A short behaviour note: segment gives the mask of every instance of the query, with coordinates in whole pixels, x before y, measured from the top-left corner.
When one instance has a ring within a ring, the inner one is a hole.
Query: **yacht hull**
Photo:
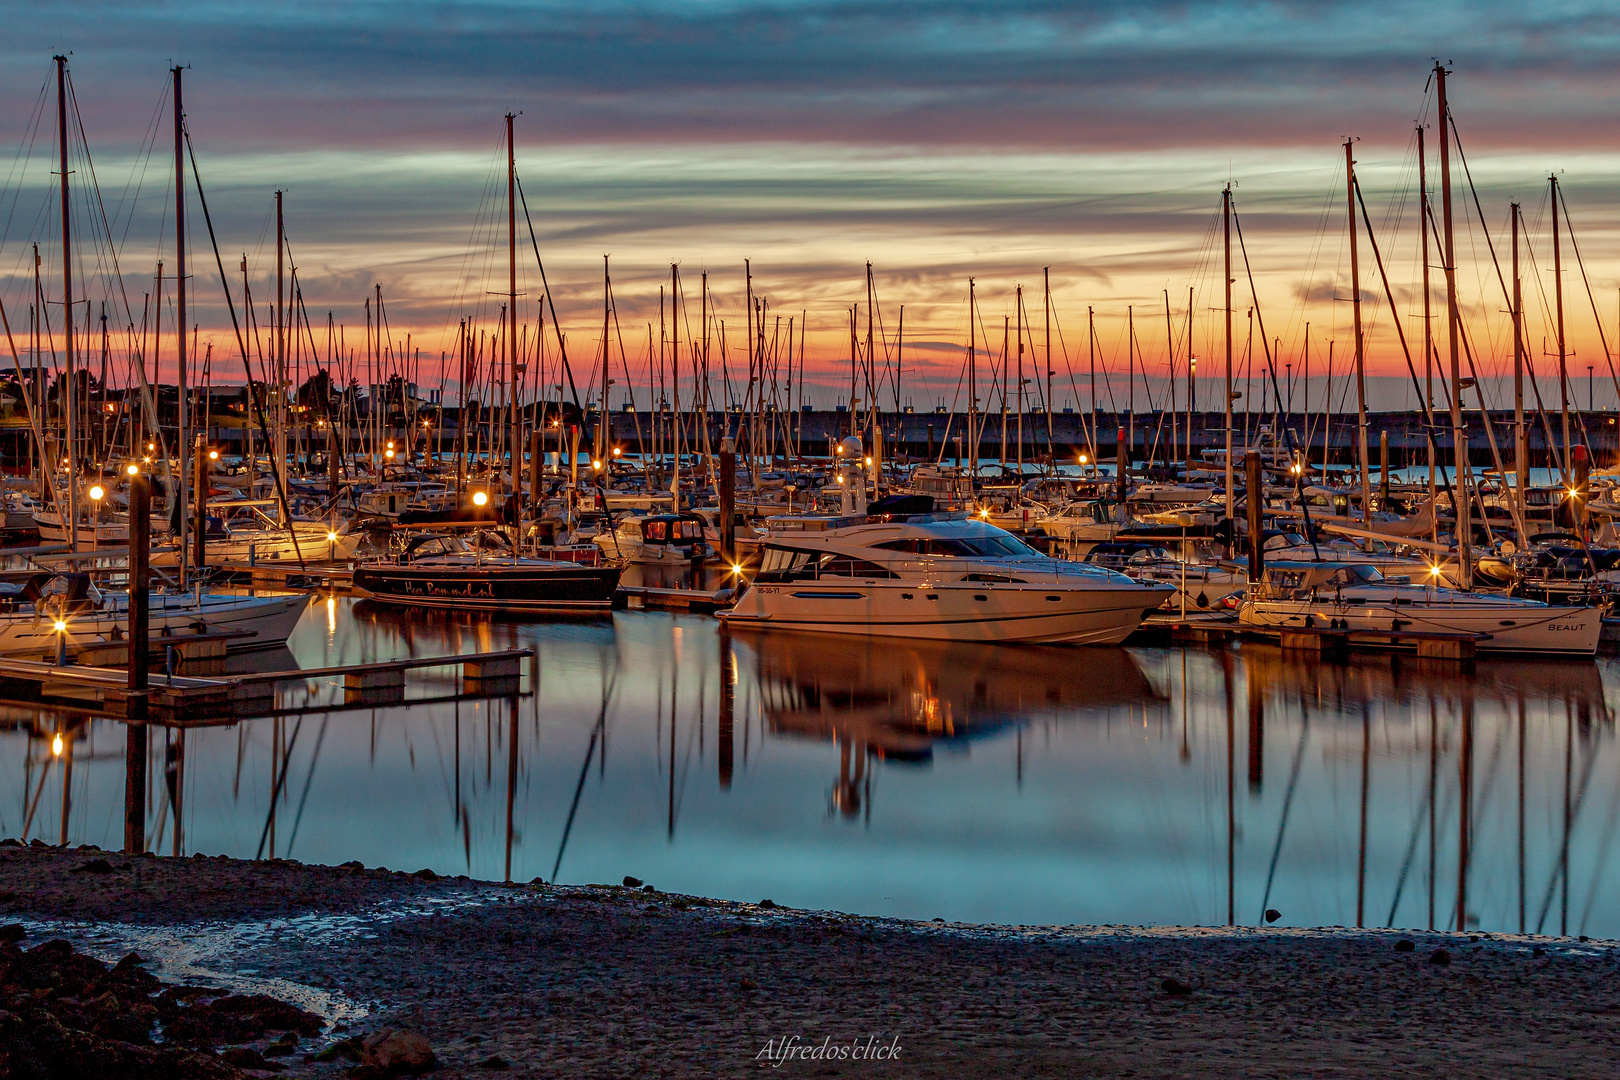
[[[856,581],[843,582],[811,581],[751,587],[733,609],[719,613],[730,625],[863,636],[974,642],[1116,645],[1124,641],[1172,590],[1162,586],[1074,587],[968,582],[929,584]]]
[[[1247,628],[1264,632],[1305,626],[1307,617],[1318,627],[1336,622],[1352,631],[1484,634],[1475,647],[1478,652],[1587,656],[1595,654],[1602,627],[1599,607],[1558,607],[1523,604],[1495,604],[1479,601],[1452,604],[1370,603],[1250,599],[1239,608],[1239,621]]]
[[[616,566],[593,566],[561,561],[551,568],[507,567],[494,564],[467,567],[364,565],[354,570],[354,590],[373,601],[406,606],[475,610],[566,610],[610,608],[622,569]]]
[[[245,596],[206,593],[200,607],[192,594],[152,594],[149,604],[149,638],[160,641],[166,631],[248,632],[254,636],[227,642],[227,651],[244,652],[283,646],[311,601],[309,595]],[[25,656],[54,654],[58,642],[52,619],[25,612],[0,617],[0,653]],[[116,594],[117,602],[97,611],[79,613],[69,618],[66,634],[73,645],[115,639],[128,627],[127,600]]]

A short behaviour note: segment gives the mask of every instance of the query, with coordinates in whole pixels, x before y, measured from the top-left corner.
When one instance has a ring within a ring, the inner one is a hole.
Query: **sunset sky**
[[[1358,169],[1415,361],[1422,330],[1414,125],[1428,121],[1431,189],[1439,188],[1432,58],[1451,65],[1451,102],[1490,235],[1507,271],[1509,200],[1522,202],[1533,253],[1523,260],[1529,344],[1547,395],[1557,398],[1547,175],[1560,175],[1586,275],[1566,242],[1564,291],[1574,397],[1587,403],[1587,365],[1597,368],[1597,405],[1616,403],[1592,305],[1613,350],[1620,327],[1620,76],[1620,14],[1603,4],[1211,4],[722,2],[388,3],[6,5],[0,131],[9,158],[0,204],[0,296],[22,347],[35,241],[60,322],[59,213],[51,199],[55,125],[53,54],[65,51],[132,313],[126,317],[102,244],[75,255],[94,304],[114,297],[110,322],[139,321],[160,254],[173,270],[168,66],[187,63],[185,106],[236,303],[245,252],[257,302],[274,294],[273,190],[286,189],[289,241],[320,348],[328,311],[359,350],[365,296],[380,283],[394,339],[424,350],[429,385],[463,315],[491,324],[505,284],[503,113],[516,112],[518,166],[577,379],[585,382],[602,333],[602,255],[610,255],[625,353],[645,407],[648,328],[672,262],[679,264],[696,337],[699,275],[707,271],[735,374],[744,368],[743,260],[776,315],[807,324],[812,401],[828,407],[848,395],[848,306],[864,303],[867,260],[890,339],[905,305],[904,399],[920,411],[956,400],[968,339],[968,278],[977,280],[978,317],[997,356],[1019,283],[1032,321],[1030,376],[1043,356],[1042,268],[1051,267],[1056,406],[1088,404],[1087,308],[1095,308],[1104,404],[1124,404],[1128,307],[1157,401],[1167,369],[1166,291],[1181,366],[1190,287],[1202,405],[1219,402],[1220,188],[1232,181],[1266,331],[1299,379],[1309,322],[1313,408],[1321,409],[1326,350],[1334,342],[1335,406],[1353,407],[1343,138],[1355,136]],[[1459,294],[1483,376],[1508,370],[1512,335],[1486,240],[1455,159]],[[1373,407],[1408,408],[1414,399],[1370,247],[1360,241]],[[192,268],[202,340],[214,342],[219,381],[242,380],[202,215],[192,199]],[[519,300],[532,324],[540,283],[520,216]],[[1250,288],[1239,254],[1234,295],[1238,362],[1249,334]],[[99,209],[76,197],[77,227],[93,241]],[[163,374],[173,378],[172,315],[166,315]],[[1435,252],[1436,332],[1444,332],[1444,295]],[[73,181],[83,193],[88,170],[76,156]],[[1490,381],[1492,404],[1511,404]]]

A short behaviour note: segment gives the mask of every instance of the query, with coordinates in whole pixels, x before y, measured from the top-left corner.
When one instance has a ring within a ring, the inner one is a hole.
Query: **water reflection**
[[[1276,907],[1287,923],[1458,927],[1615,935],[1620,873],[1612,857],[1620,806],[1608,659],[1596,664],[1482,661],[1474,671],[1373,655],[1320,665],[1259,645],[1217,651],[1004,648],[727,633],[711,618],[646,613],[542,623],[395,611],[337,599],[312,605],[286,654],[255,661],[271,668],[313,668],[396,657],[534,647],[539,675],[505,696],[466,695],[449,668],[412,673],[406,700],[350,701],[329,678],[284,687],[278,715],[233,724],[151,728],[136,753],[134,835],[161,852],[280,856],[512,879],[613,880],[630,873],[669,889],[846,910],[1010,922],[1255,923]],[[0,822],[4,835],[119,847],[125,831],[126,725],[85,712],[16,704],[1,708]]]

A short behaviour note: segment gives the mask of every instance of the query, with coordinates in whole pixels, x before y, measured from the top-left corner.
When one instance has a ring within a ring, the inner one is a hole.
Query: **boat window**
[[[913,538],[911,539],[901,539],[884,542],[874,546],[878,549],[915,554],[924,553],[926,541]]]
[[[1347,585],[1380,583],[1384,581],[1383,575],[1374,566],[1363,564],[1358,564],[1339,567],[1330,577],[1327,583],[1331,585]]]
[[[1011,557],[1020,558],[1039,557],[1039,552],[1010,535],[989,534],[963,540],[962,543],[969,547],[973,554],[991,557]]]
[[[885,568],[869,561],[832,553],[822,554],[817,577],[893,578],[897,576]]]
[[[657,542],[665,541],[668,536],[668,522],[662,521],[645,522],[644,529],[645,540]]]
[[[703,538],[703,527],[698,521],[683,520],[673,523],[675,534],[679,539],[696,540]]]
[[[760,570],[755,580],[784,579],[791,575],[801,572],[808,566],[814,556],[810,552],[797,551],[775,548],[766,548],[763,554]]]
[[[931,555],[949,557],[970,557],[976,554],[974,550],[961,541],[948,539],[928,539],[921,542],[923,553]]]

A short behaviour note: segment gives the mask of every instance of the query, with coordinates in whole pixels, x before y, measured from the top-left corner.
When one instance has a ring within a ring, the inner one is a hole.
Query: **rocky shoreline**
[[[503,885],[364,867],[141,856],[10,843],[0,849],[0,1075],[140,1077],[391,1076],[433,1068],[435,1076],[745,1077],[763,1068],[805,1076],[977,1077],[982,1076],[1610,1076],[1620,1040],[1620,950],[1611,942],[1509,936],[1281,928],[992,927],[870,918],[666,894],[634,880],[615,886]],[[65,1040],[79,1057],[49,1059]]]

